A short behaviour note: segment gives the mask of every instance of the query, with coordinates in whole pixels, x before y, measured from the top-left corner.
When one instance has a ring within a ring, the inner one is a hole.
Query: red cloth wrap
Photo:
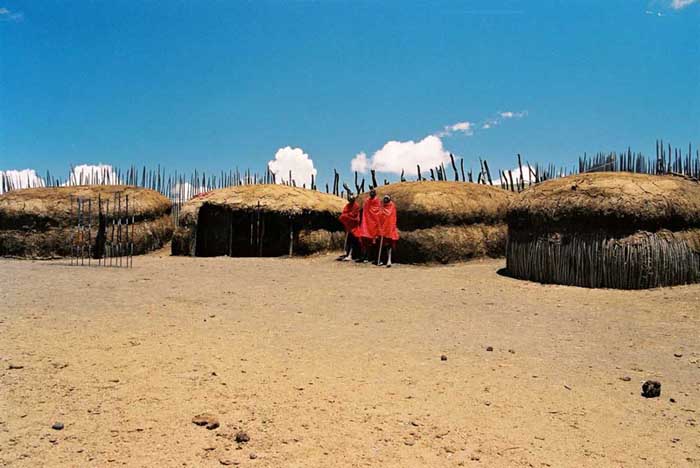
[[[362,220],[360,228],[360,237],[366,238],[374,240],[380,235],[379,229],[380,221],[381,203],[379,199],[375,197],[376,198],[367,198],[363,205],[362,216]]]
[[[390,202],[382,204],[380,208],[379,227],[379,236],[395,241],[399,240],[399,234],[397,228],[397,216],[396,207],[394,203],[390,201]]]
[[[360,209],[359,205],[355,202],[351,202],[346,204],[339,218],[340,222],[342,223],[346,231],[352,234],[356,237],[359,237],[360,233]]]

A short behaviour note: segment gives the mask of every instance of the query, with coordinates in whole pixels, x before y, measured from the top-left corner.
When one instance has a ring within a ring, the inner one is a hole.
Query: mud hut
[[[120,197],[122,213],[125,213],[125,197],[129,196],[129,222],[135,221],[129,232],[134,254],[141,254],[160,247],[169,240],[172,234],[171,202],[159,193],[151,190],[128,186],[116,186],[97,185],[93,186],[80,186],[33,188],[13,191],[0,195],[0,256],[41,259],[70,256],[76,242],[77,220],[77,198],[84,199],[82,225],[89,225],[89,234],[83,229],[81,239],[90,239],[90,254],[96,257],[105,251],[104,246],[113,240],[112,229],[112,220],[118,217],[116,197]],[[102,204],[102,214],[97,213]],[[92,213],[86,212],[89,205]]]
[[[337,219],[344,205],[344,200],[336,196],[307,189],[274,184],[260,184],[228,187],[199,195],[183,205],[178,225],[173,238],[172,255],[213,256],[227,255],[237,257],[263,256],[302,255],[331,250],[342,249],[344,240],[343,227]]]
[[[508,204],[512,197],[512,193],[496,187],[473,183],[442,181],[419,181],[398,183],[376,187],[378,199],[390,194],[397,208],[397,226],[400,232],[397,248],[393,255],[395,261],[406,263],[447,263],[481,257],[502,257],[505,252],[507,227],[505,221]],[[363,204],[368,195],[364,194],[358,198]]]
[[[514,277],[541,282],[597,288],[637,289],[700,282],[700,183],[680,177],[611,172],[582,174],[548,181],[523,192],[508,212],[509,238],[507,249],[507,270]]]

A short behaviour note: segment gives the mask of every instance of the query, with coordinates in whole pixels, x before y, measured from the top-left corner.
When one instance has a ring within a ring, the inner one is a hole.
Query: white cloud
[[[205,193],[206,188],[202,186],[198,187],[193,186],[190,182],[185,182],[181,183],[177,182],[171,186],[171,198],[173,201],[177,201],[181,199],[186,201],[201,193]]]
[[[473,123],[468,121],[462,121],[454,124],[445,126],[442,130],[436,133],[435,136],[440,137],[450,136],[455,133],[459,132],[470,136],[473,135]]]
[[[351,170],[354,172],[366,173],[369,169],[370,165],[370,161],[368,160],[365,152],[360,152],[352,159],[351,164]]]
[[[300,187],[305,183],[307,188],[311,188],[311,176],[316,176],[317,171],[314,167],[313,160],[300,148],[292,148],[288,146],[283,148],[278,149],[275,155],[275,159],[268,162],[268,166],[271,172],[275,175],[277,183],[289,182],[289,177],[290,171],[295,184]]]
[[[69,176],[68,181],[63,185],[95,185],[102,184],[117,185],[121,183],[118,179],[117,174],[113,167],[110,165],[99,164],[95,165],[85,164],[74,166]]]
[[[24,18],[24,14],[21,12],[13,12],[6,8],[2,7],[0,10],[0,21],[20,21]]]
[[[443,147],[441,139],[435,135],[430,135],[417,142],[411,140],[403,142],[397,141],[389,141],[368,160],[364,153],[359,153],[352,162],[351,166],[360,172],[365,172],[370,168],[380,172],[400,174],[402,170],[413,171],[419,164],[424,171],[438,166],[449,161],[449,153]],[[361,167],[364,171],[359,171]]]
[[[522,165],[523,175],[522,179],[523,179],[526,185],[533,184],[535,183],[535,168],[527,165]],[[521,179],[520,170],[519,166],[510,170],[513,178],[513,182],[516,186],[520,183]],[[509,171],[505,171],[507,179],[502,179],[494,180],[494,185],[501,185],[510,184],[510,178],[507,177]]]
[[[40,177],[39,177],[34,169],[24,169],[22,170],[12,170],[0,171],[0,194],[10,190],[14,190],[26,188],[41,187],[45,187],[45,181]]]
[[[523,117],[527,116],[527,111],[516,112],[510,111],[506,111],[504,112],[500,112],[499,114],[502,119],[522,118]]]
[[[671,5],[672,8],[678,10],[682,9],[692,4],[697,2],[697,0],[672,0]]]

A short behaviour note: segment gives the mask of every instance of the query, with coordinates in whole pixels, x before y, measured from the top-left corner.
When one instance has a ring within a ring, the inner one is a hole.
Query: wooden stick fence
[[[128,195],[124,196],[122,192],[117,192],[113,195],[111,206],[109,198],[103,202],[100,195],[96,200],[88,197],[70,197],[70,215],[73,222],[73,226],[70,242],[70,266],[91,266],[94,260],[98,266],[111,267],[133,267],[135,215]]]
[[[527,186],[570,174],[600,171],[626,171],[650,174],[669,174],[700,179],[700,151],[689,144],[687,150],[673,147],[657,139],[655,157],[651,158],[639,153],[633,153],[630,148],[620,153],[599,153],[591,157],[586,154],[578,159],[578,165],[571,170],[551,164],[534,166],[517,155],[517,169],[492,173],[487,159],[479,158],[478,171],[465,170],[463,157],[457,167],[455,155],[450,154],[450,174],[444,164],[424,171],[417,165],[415,180],[421,180],[473,182],[492,185],[516,192],[524,190]],[[267,167],[262,173],[233,169],[210,174],[197,170],[191,173],[169,172],[159,164],[155,169],[131,166],[124,170],[107,166],[95,167],[88,172],[71,167],[70,176],[65,181],[53,176],[47,171],[44,179],[39,178],[16,181],[6,173],[0,173],[0,193],[27,187],[74,185],[131,185],[158,191],[173,201],[173,220],[178,221],[183,203],[198,195],[212,190],[233,186],[256,184],[280,183],[295,187],[300,186],[290,172],[284,176],[272,173]],[[325,183],[325,192],[343,197],[350,192],[348,184],[342,181],[339,172],[334,169],[332,184]],[[366,191],[365,178],[354,172],[354,187],[356,194]],[[371,170],[368,188],[375,187],[379,184],[375,170]],[[91,211],[76,200],[76,210],[87,213]],[[316,177],[312,176],[309,189],[318,190]],[[112,200],[111,210],[119,210],[119,200]],[[399,177],[401,181],[408,180],[404,169]],[[105,201],[105,207],[109,207],[109,201]],[[384,185],[390,181],[383,178]],[[306,182],[300,185],[306,189]],[[118,232],[121,225],[115,226]]]

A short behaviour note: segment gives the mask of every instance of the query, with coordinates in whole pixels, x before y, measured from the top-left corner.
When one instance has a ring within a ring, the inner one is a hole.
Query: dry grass
[[[700,183],[679,177],[614,172],[602,172],[576,175],[548,181],[524,191],[513,203],[508,215],[509,223],[529,224],[574,223],[579,226],[585,226],[592,220],[598,225],[603,222],[622,224],[626,227],[639,227],[700,226]]]
[[[276,184],[234,186],[216,190],[197,196],[183,205],[181,213],[181,224],[188,224],[195,223],[199,210],[204,203],[216,205],[223,205],[234,211],[244,211],[256,209],[259,203],[262,210],[269,212],[276,212],[288,215],[299,215],[306,212],[324,212],[339,216],[344,205],[344,200],[336,196],[313,190]]]
[[[399,230],[406,230],[436,226],[473,224],[478,223],[501,223],[505,219],[509,203],[513,198],[513,193],[499,188],[482,184],[442,181],[421,181],[396,183],[377,187],[377,195],[380,199],[385,195],[390,195],[397,208],[398,217],[397,221]],[[361,205],[369,195],[365,193],[358,198]]]
[[[114,194],[118,192],[122,192],[122,208],[124,208],[125,196],[129,196],[129,210],[138,218],[156,219],[169,212],[171,208],[171,203],[165,196],[153,190],[130,186],[108,185],[95,185],[91,186],[81,186],[34,188],[13,191],[0,195],[0,228],[18,227],[24,225],[29,221],[35,224],[44,223],[55,226],[67,226],[72,224],[75,213],[71,217],[71,197],[75,198],[79,197],[96,199],[100,197],[105,201],[113,202]]]

